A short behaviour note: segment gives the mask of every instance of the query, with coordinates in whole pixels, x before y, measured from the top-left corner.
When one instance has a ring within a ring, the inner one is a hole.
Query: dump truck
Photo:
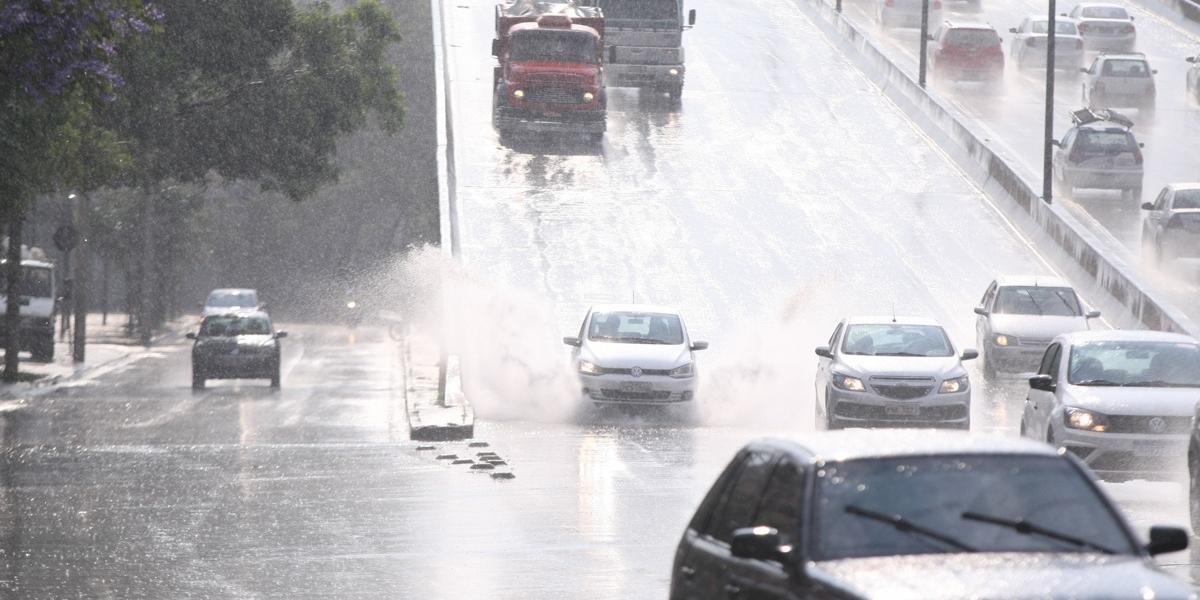
[[[594,141],[602,140],[606,127],[606,102],[603,73],[605,23],[601,8],[578,6],[573,2],[549,2],[534,0],[518,0],[496,5],[495,30],[492,52],[499,62],[494,68],[494,123],[502,139],[516,133],[582,134]]]
[[[605,16],[606,30],[606,82],[612,87],[630,87],[668,94],[674,103],[681,99],[685,75],[684,49],[682,43],[683,31],[691,28],[697,22],[695,9],[687,11],[685,21],[684,0],[585,0],[586,5],[602,9]]]

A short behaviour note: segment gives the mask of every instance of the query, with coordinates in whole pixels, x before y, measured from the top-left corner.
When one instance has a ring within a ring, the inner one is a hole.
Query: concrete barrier
[[[1170,304],[1126,263],[1124,249],[1099,238],[1090,232],[1067,211],[1056,205],[1048,205],[1041,200],[1040,175],[1030,172],[1001,148],[992,146],[974,121],[918,84],[915,77],[898,66],[869,36],[823,0],[794,0],[832,42],[877,83],[883,93],[899,106],[992,198],[1021,225],[1041,241],[1049,241],[1071,262],[1075,272],[1090,279],[1092,289],[1106,295],[1105,304],[1125,308],[1134,322],[1151,329],[1182,332],[1198,337],[1200,331],[1190,319]]]
[[[1173,22],[1195,35],[1200,35],[1200,0],[1136,0],[1134,4]]]

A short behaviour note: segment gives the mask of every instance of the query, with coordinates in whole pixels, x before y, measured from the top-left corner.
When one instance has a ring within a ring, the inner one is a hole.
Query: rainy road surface
[[[974,346],[972,308],[994,274],[1054,272],[910,122],[833,49],[790,1],[695,2],[702,24],[688,35],[689,79],[680,110],[622,89],[610,93],[610,132],[600,148],[543,139],[501,147],[489,124],[491,3],[478,0],[448,2],[462,245],[468,272],[458,282],[472,343],[462,356],[478,416],[477,437],[507,462],[516,478],[502,481],[435,457],[439,454],[474,455],[464,443],[442,443],[430,452],[407,440],[394,341],[368,328],[287,326],[283,391],[274,394],[261,382],[219,383],[199,395],[189,389],[187,345],[180,343],[88,385],[64,388],[0,415],[5,452],[0,487],[0,593],[7,598],[663,598],[675,544],[696,503],[736,448],[756,436],[804,434],[812,429],[814,347],[827,338],[837,319],[850,313],[918,313],[942,320],[959,346]],[[713,342],[702,361],[701,409],[694,423],[658,414],[575,413],[560,336],[573,334],[588,303],[630,299],[679,305],[697,338]],[[1173,482],[1106,485],[1137,526],[1186,521],[1184,489]],[[973,425],[980,431],[1015,436],[1023,394],[1017,381],[986,385],[974,370]],[[1186,552],[1161,558],[1182,577],[1196,579],[1196,555]]]

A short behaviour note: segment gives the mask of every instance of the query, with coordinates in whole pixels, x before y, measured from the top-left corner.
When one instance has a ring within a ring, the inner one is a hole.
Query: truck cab
[[[22,274],[20,282],[20,349],[31,352],[34,361],[50,362],[54,355],[54,330],[57,305],[54,266],[38,248],[22,251]],[[0,259],[0,316],[7,310],[7,304],[4,292],[7,288],[7,261]],[[6,329],[0,317],[0,343],[4,342]]]
[[[556,3],[519,1],[496,6],[496,35],[492,49],[499,62],[494,71],[494,122],[502,137],[515,132],[581,134],[599,142],[606,129],[606,100],[604,92],[603,55],[604,20],[599,9]]]
[[[685,20],[684,0],[587,0],[587,4],[603,9],[606,26],[606,39],[607,81],[610,86],[640,88],[667,94],[674,103],[681,99],[685,74],[685,53],[682,44],[682,32],[695,24],[697,14],[694,9],[687,11]]]

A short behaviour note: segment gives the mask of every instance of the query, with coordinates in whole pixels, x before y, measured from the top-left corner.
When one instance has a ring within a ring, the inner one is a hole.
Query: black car
[[[1146,546],[1138,542],[1128,524],[1077,459],[1041,443],[1011,438],[972,437],[950,432],[852,432],[807,435],[802,442],[771,440],[750,443],[738,453],[707,494],[685,532],[674,557],[671,599],[746,598],[1040,598],[1190,598],[1189,587],[1160,571],[1150,556],[1187,548],[1188,534],[1178,527],[1152,527]]]
[[[281,385],[280,373],[281,339],[287,336],[286,332],[273,330],[270,318],[265,312],[253,310],[206,316],[202,321],[199,333],[188,333],[187,338],[195,340],[192,355],[193,389],[203,389],[207,379],[263,378],[270,380],[271,387],[277,388]]]

